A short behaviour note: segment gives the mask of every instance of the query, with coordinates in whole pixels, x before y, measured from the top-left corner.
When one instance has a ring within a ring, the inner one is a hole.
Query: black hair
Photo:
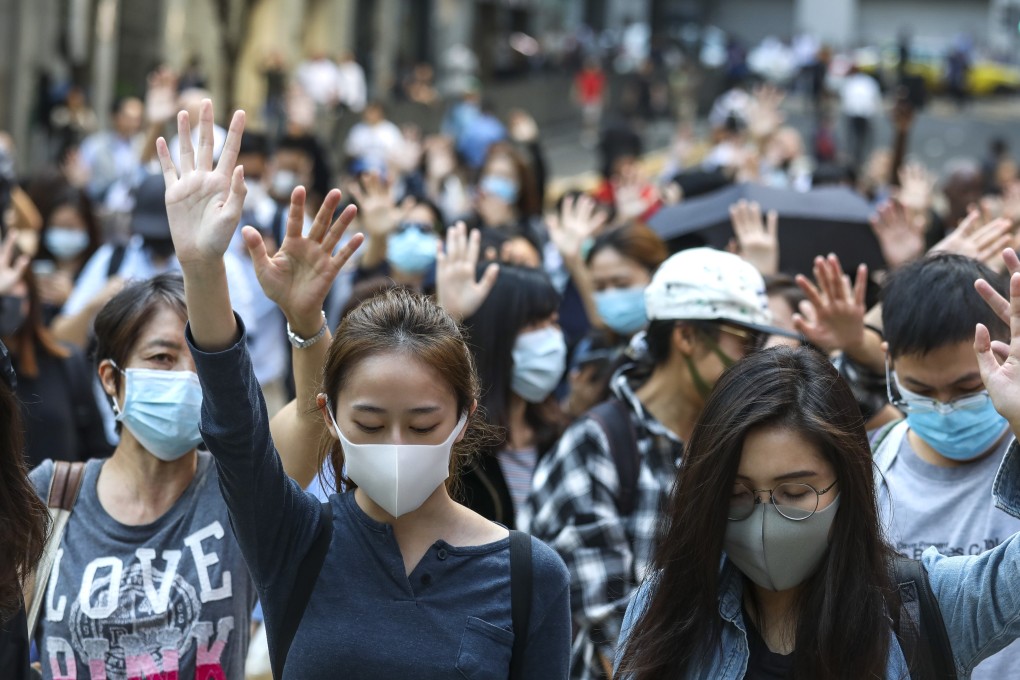
[[[543,270],[516,266],[503,263],[500,268],[496,284],[483,304],[464,324],[469,336],[469,345],[475,358],[483,393],[480,403],[490,423],[506,430],[509,424],[509,409],[513,363],[512,353],[518,334],[527,325],[548,318],[559,309],[560,298],[547,274]],[[540,452],[550,447],[561,432],[555,418],[549,417],[543,404],[528,404],[526,419],[535,430],[536,447]],[[488,262],[478,266],[477,274],[479,278],[487,267]]]
[[[671,352],[673,331],[677,324],[682,323],[695,329],[696,332],[713,340],[718,340],[721,334],[720,328],[710,321],[692,320],[659,319],[650,321],[646,333],[647,354],[653,367],[666,363],[670,357]]]
[[[826,357],[810,348],[777,347],[752,354],[724,372],[709,397],[685,449],[668,504],[663,509],[664,521],[653,562],[654,589],[644,610],[640,612],[621,651],[620,673],[636,680],[657,680],[687,676],[719,650],[722,626],[719,614],[723,551],[729,495],[742,458],[746,437],[755,431],[776,428],[792,431],[812,444],[831,465],[839,484],[840,505],[833,522],[828,549],[816,571],[803,583],[795,601],[796,627],[791,678],[882,678],[888,659],[890,632],[887,623],[890,611],[899,611],[899,595],[891,585],[888,565],[894,550],[883,540],[874,483],[872,457],[862,417],[849,388]]]
[[[264,156],[268,154],[268,138],[264,133],[246,130],[243,134],[240,143],[239,154],[258,154]]]
[[[1008,280],[978,261],[957,254],[937,253],[907,265],[891,274],[881,293],[883,331],[892,357],[907,355],[926,355],[939,348],[973,340],[975,325],[980,322],[987,327],[993,339],[1009,339],[1009,329],[987,305],[974,288],[975,279],[983,278],[1002,295],[1008,297]]]

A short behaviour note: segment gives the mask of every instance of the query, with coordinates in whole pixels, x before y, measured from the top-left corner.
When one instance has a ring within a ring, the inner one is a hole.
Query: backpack
[[[894,614],[894,631],[906,658],[911,680],[958,680],[950,641],[938,603],[931,588],[927,573],[920,561],[897,555],[893,561],[893,575],[901,599],[899,611]]]
[[[585,416],[597,424],[605,434],[609,445],[609,452],[614,461],[620,484],[616,503],[621,516],[627,517],[633,512],[637,493],[639,470],[639,457],[636,433],[627,404],[616,397],[612,397],[590,409]]]
[[[893,627],[907,662],[911,680],[957,680],[955,661],[943,618],[937,601],[931,588],[927,573],[920,561],[897,554],[892,561],[893,577],[900,596],[900,607],[894,616]],[[871,443],[872,451],[877,452],[890,433],[903,419],[898,419],[880,428],[873,436]]]
[[[294,636],[303,616],[332,539],[333,527],[332,505],[326,501],[322,506],[323,517],[317,534],[310,549],[302,559],[298,567],[294,590],[288,602],[281,628],[281,638],[271,651],[271,664],[274,678],[282,678],[287,657]],[[523,653],[527,643],[527,635],[532,593],[532,553],[531,536],[510,529],[511,618],[514,636],[510,666],[510,680],[524,680],[523,669]]]

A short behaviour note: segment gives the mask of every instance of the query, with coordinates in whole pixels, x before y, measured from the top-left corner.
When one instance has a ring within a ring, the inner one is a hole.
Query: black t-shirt
[[[749,655],[748,667],[743,680],[785,680],[791,677],[793,666],[793,654],[784,655],[773,652],[767,646],[753,622],[745,611],[742,616],[748,633]]]
[[[3,672],[1,677],[12,680],[27,680],[31,677],[29,669],[29,644],[27,630],[27,617],[24,604],[20,603],[18,611],[10,620],[4,621],[0,620],[0,668]]]
[[[46,459],[80,461],[93,457],[105,457],[113,451],[106,438],[101,417],[94,396],[89,366],[81,351],[71,347],[71,355],[66,358],[54,357],[42,348],[36,347],[38,375],[33,378],[18,372],[17,395],[22,405],[22,412],[26,434],[25,451],[27,465],[31,469]]]

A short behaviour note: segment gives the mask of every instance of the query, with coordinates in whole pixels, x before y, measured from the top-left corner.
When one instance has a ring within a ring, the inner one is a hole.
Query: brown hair
[[[42,305],[34,275],[29,267],[22,275],[28,291],[27,297],[29,305],[28,316],[20,329],[15,333],[17,358],[16,356],[18,374],[32,379],[38,376],[39,369],[37,355],[39,349],[56,358],[64,359],[70,356],[71,352],[54,338],[43,322]]]
[[[435,369],[444,376],[456,398],[458,414],[466,413],[480,397],[480,386],[472,355],[456,322],[428,297],[402,288],[394,288],[365,301],[343,319],[329,348],[323,370],[323,391],[330,400],[330,407],[335,408],[336,397],[345,386],[352,372],[363,360],[385,353],[403,354]],[[477,447],[477,440],[488,431],[478,408],[468,416],[468,426],[465,437],[453,447],[448,488],[452,488],[460,471]],[[327,434],[328,441],[320,454],[319,466],[321,471],[328,462],[332,467],[336,480],[342,480],[348,489],[357,486],[342,474],[344,459],[342,445]]]
[[[0,546],[4,546],[0,553],[0,622],[7,620],[18,610],[22,594],[22,586],[26,578],[35,568],[43,553],[49,528],[49,516],[45,506],[28,479],[23,448],[23,431],[20,405],[13,391],[0,379]]]
[[[624,257],[637,263],[652,274],[669,255],[667,246],[658,234],[644,223],[639,221],[635,221],[626,225],[615,228],[603,233],[596,238],[585,260],[589,267],[595,255],[603,249],[613,249]]]
[[[516,206],[519,218],[533,217],[541,214],[541,192],[535,172],[517,149],[511,144],[507,142],[496,142],[490,146],[481,167],[482,174],[495,156],[507,156],[513,165],[519,188]]]
[[[177,274],[163,274],[127,286],[109,301],[100,311],[95,320],[94,329],[96,341],[96,361],[111,360],[118,366],[123,368],[143,329],[160,309],[167,308],[177,312],[183,320],[188,317],[184,295],[183,279]],[[114,371],[115,386],[119,389],[120,371]]]

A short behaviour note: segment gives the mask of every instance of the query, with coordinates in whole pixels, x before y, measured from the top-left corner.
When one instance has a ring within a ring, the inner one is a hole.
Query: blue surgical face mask
[[[512,353],[513,365],[511,383],[511,390],[529,403],[540,403],[550,395],[565,373],[567,349],[562,331],[553,325],[546,327],[520,334],[517,338]]]
[[[1009,426],[1007,421],[996,411],[990,398],[978,399],[972,407],[962,408],[949,404],[939,403],[935,411],[927,407],[911,412],[911,403],[930,405],[931,400],[905,389],[896,381],[896,386],[902,397],[907,413],[906,419],[911,430],[941,455],[952,460],[963,462],[981,457],[1002,437]]]
[[[128,368],[122,371],[126,381],[123,408],[114,400],[113,406],[116,420],[122,423],[146,450],[158,459],[168,462],[175,461],[197,447],[202,440],[199,429],[202,401],[202,389],[197,375],[193,372]]]
[[[45,233],[44,242],[47,249],[59,260],[72,260],[82,253],[89,246],[89,235],[83,230],[57,226],[49,226]]]
[[[484,175],[479,182],[479,189],[484,193],[498,198],[509,204],[514,204],[518,198],[519,188],[513,180],[499,175]]]
[[[612,289],[594,293],[594,298],[599,315],[609,328],[619,335],[630,336],[640,330],[647,324],[647,320],[644,296],[644,287],[639,286],[625,289]]]
[[[431,231],[431,226],[412,223],[404,223],[399,230],[387,236],[387,261],[394,269],[411,274],[421,274],[434,264],[439,241],[437,235]]]

